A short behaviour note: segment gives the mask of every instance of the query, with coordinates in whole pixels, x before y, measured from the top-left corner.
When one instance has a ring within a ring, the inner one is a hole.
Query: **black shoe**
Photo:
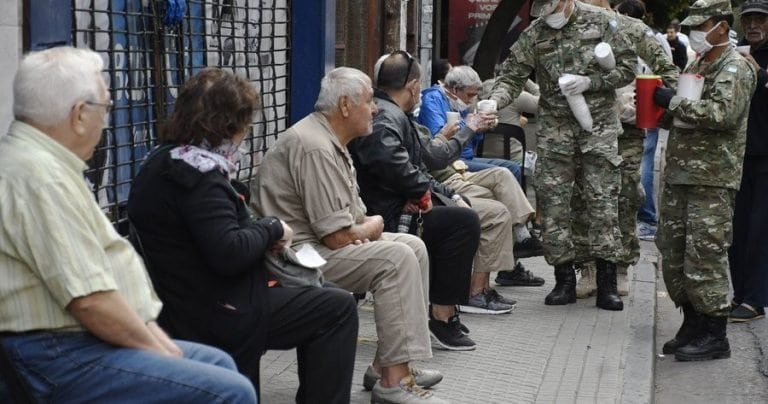
[[[519,242],[515,242],[513,252],[515,258],[524,258],[542,256],[543,254],[543,247],[540,241],[532,236]]]
[[[577,302],[576,301],[575,285],[576,281],[575,272],[572,263],[568,263],[555,266],[555,274],[556,284],[553,290],[545,297],[545,305],[563,305]]]
[[[699,312],[698,314],[690,303],[686,303],[681,306],[683,312],[684,318],[681,326],[674,338],[668,341],[663,345],[662,352],[667,355],[675,353],[679,348],[688,344],[694,337],[700,333],[701,322]]]
[[[729,318],[731,322],[748,322],[754,320],[760,319],[765,317],[765,312],[764,308],[760,307],[754,307],[745,303],[743,303],[731,311]]]
[[[456,351],[463,351],[474,350],[476,346],[475,342],[462,332],[458,314],[450,318],[447,323],[436,319],[430,319],[428,325],[435,347],[440,349]]]
[[[701,315],[701,321],[702,325],[699,335],[694,338],[690,343],[677,349],[675,353],[675,359],[679,361],[699,361],[730,358],[731,352],[728,340],[726,336],[727,317],[712,317]]]
[[[619,311],[623,310],[623,303],[618,294],[617,287],[617,271],[616,264],[602,259],[596,259],[596,265],[597,269],[596,276],[597,289],[596,306],[606,310]]]
[[[542,278],[534,275],[523,267],[522,263],[518,261],[512,271],[499,271],[495,279],[495,283],[502,286],[531,286],[535,287],[542,286],[546,281]]]

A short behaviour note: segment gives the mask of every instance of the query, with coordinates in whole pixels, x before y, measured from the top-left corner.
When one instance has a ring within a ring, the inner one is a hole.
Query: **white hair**
[[[341,67],[331,70],[322,80],[319,95],[314,107],[316,111],[323,113],[329,113],[337,108],[340,98],[345,96],[349,98],[353,104],[359,104],[362,100],[365,90],[371,88],[371,80],[366,74],[359,70],[347,67]]]
[[[17,120],[30,121],[45,125],[52,125],[60,123],[68,117],[74,105],[81,101],[89,101],[100,102],[104,89],[100,88],[98,78],[103,67],[103,62],[99,54],[89,49],[66,47],[58,47],[30,53],[22,60],[13,82],[14,115]]]
[[[481,87],[482,82],[477,72],[472,67],[464,65],[460,65],[451,68],[446,75],[444,81],[446,88],[457,88],[461,89],[469,87]]]

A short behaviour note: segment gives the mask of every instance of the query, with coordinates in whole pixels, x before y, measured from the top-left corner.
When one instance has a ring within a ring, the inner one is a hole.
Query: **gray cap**
[[[749,13],[757,13],[768,14],[768,0],[748,0],[742,5],[741,14],[742,15]]]
[[[552,13],[557,7],[560,1],[561,0],[533,0],[533,3],[531,7],[531,15],[535,17],[540,17],[548,15]]]
[[[681,25],[692,26],[694,27],[700,25],[713,17],[722,16],[728,16],[733,14],[731,6],[730,0],[698,0],[690,6],[688,17],[681,22]]]

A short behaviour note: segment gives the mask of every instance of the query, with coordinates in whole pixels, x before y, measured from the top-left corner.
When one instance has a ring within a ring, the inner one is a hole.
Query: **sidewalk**
[[[541,257],[522,260],[527,268],[548,281],[540,288],[498,287],[499,292],[518,301],[518,308],[513,314],[500,316],[462,315],[462,321],[471,329],[471,336],[478,344],[477,350],[468,352],[450,352],[434,350],[434,359],[415,365],[420,367],[439,369],[446,378],[432,390],[441,397],[455,403],[640,403],[653,402],[653,356],[655,299],[654,268],[650,260],[655,260],[654,252],[644,249],[643,256],[633,272],[630,297],[624,299],[625,311],[613,312],[597,309],[592,298],[565,306],[544,306],[543,300],[554,284],[552,269]],[[298,381],[294,351],[267,353],[262,360],[262,398],[265,403],[293,403]],[[370,403],[370,393],[362,389],[362,377],[375,352],[376,336],[370,306],[360,308],[360,330],[352,392],[352,403]]]

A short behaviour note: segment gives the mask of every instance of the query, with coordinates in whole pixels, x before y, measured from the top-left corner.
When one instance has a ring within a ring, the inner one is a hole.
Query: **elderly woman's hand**
[[[283,229],[283,237],[274,244],[270,249],[271,252],[277,254],[285,248],[290,248],[294,233],[293,229],[285,222],[281,220],[281,222]]]
[[[492,113],[482,112],[483,113],[469,114],[466,120],[467,126],[471,128],[474,132],[482,132],[490,130],[496,127],[498,123],[498,116],[496,113]]]

